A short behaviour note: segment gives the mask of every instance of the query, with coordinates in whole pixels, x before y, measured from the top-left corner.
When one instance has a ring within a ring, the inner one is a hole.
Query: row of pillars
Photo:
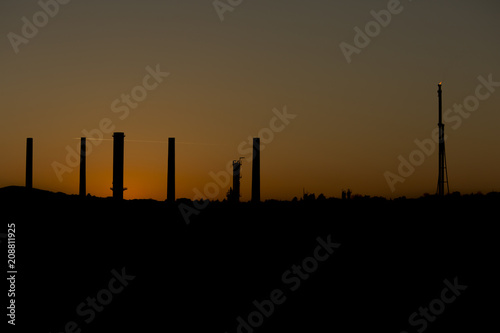
[[[113,198],[121,200],[125,191],[123,179],[124,179],[124,138],[125,136],[123,132],[115,132],[113,135],[113,181],[111,189],[113,192]],[[253,138],[253,145],[252,176],[252,202],[260,202],[260,138]],[[168,138],[168,156],[167,179],[167,201],[171,202],[175,202],[175,138]],[[85,198],[86,194],[86,138],[82,136],[80,148],[80,167],[79,190],[79,195]],[[26,163],[26,188],[31,189],[33,186],[33,138],[27,138]]]

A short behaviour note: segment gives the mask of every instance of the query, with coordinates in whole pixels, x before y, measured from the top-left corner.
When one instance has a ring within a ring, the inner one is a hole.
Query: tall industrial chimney
[[[26,157],[26,179],[25,184],[26,188],[31,189],[32,189],[33,185],[33,138],[27,138]]]
[[[252,172],[252,187],[251,202],[260,202],[260,138],[253,138],[253,149]]]
[[[119,200],[123,199],[123,192],[125,189],[123,186],[124,164],[124,138],[125,136],[123,132],[114,132],[113,137],[114,138],[113,143],[113,187],[111,188],[113,192],[113,198]]]
[[[86,139],[85,137],[81,137],[80,156],[80,177],[79,190],[79,194],[82,198],[86,196]]]
[[[175,202],[175,138],[169,138],[168,143],[168,156],[167,179],[167,202]]]
[[[447,190],[449,195],[449,190],[446,159],[445,148],[444,123],[443,125],[442,120],[442,84],[441,81],[438,85],[438,104],[439,120],[438,124],[439,132],[439,141],[438,176],[437,192],[438,196],[444,196],[444,184],[447,183]]]

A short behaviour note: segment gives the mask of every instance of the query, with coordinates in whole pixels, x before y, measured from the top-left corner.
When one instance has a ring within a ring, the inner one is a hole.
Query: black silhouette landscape
[[[294,330],[318,332],[328,328],[332,331],[355,332],[371,329],[395,332],[413,332],[424,327],[422,316],[412,318],[419,323],[412,327],[408,321],[410,316],[441,296],[445,280],[466,287],[444,311],[426,324],[429,332],[485,329],[495,316],[494,310],[477,305],[486,302],[495,283],[494,275],[498,244],[495,238],[496,222],[495,214],[500,198],[499,193],[448,196],[440,199],[433,196],[417,199],[386,200],[381,198],[354,197],[350,200],[328,198],[316,200],[280,201],[273,200],[257,203],[212,202],[187,225],[179,212],[178,205],[188,201],[118,200],[111,198],[82,197],[20,187],[0,188],[0,200],[9,210],[5,220],[16,221],[20,252],[18,256],[23,275],[19,280],[18,312],[30,317],[30,321],[19,319],[19,327],[28,327],[34,320],[41,331],[62,332],[67,323],[73,321],[85,332],[162,329],[167,330],[228,332],[249,332],[248,327],[256,332],[270,332]],[[128,277],[127,286],[99,311],[80,305],[108,286],[113,270]],[[252,317],[257,327],[241,325],[240,316],[248,324],[248,315],[257,310],[255,300],[270,317]],[[281,290],[280,303],[271,308],[267,302],[275,290]],[[319,238],[332,245],[331,254],[326,250],[317,250]],[[292,267],[304,263],[311,272],[293,271]],[[303,260],[316,254],[325,261]]]
[[[484,333],[498,331],[498,213],[500,205],[500,61],[500,1],[338,0],[334,1],[250,0],[177,1],[169,0],[37,0],[29,1],[1,0],[0,5],[0,31],[4,36],[0,51],[1,92],[0,119],[0,235],[2,322],[0,332],[87,333],[114,332],[317,333]]]

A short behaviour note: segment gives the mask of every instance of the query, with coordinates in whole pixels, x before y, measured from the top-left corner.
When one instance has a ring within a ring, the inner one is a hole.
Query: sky
[[[53,0],[31,1],[3,0],[0,4],[0,30],[4,36],[0,44],[1,91],[2,95],[0,130],[0,186],[24,185],[26,138],[34,138],[34,188],[78,194],[78,147],[80,136],[102,140],[89,140],[87,156],[87,191],[94,196],[112,196],[112,132],[125,132],[125,198],[166,199],[167,138],[176,137],[176,197],[192,199],[198,191],[210,199],[224,199],[230,185],[226,165],[243,156],[241,192],[243,202],[251,198],[251,138],[261,136],[261,199],[291,199],[304,191],[336,198],[349,188],[356,194],[394,198],[402,196],[413,197],[436,192],[438,160],[437,145],[430,140],[438,121],[437,84],[442,80],[447,163],[450,190],[462,193],[500,191],[500,134],[500,62],[500,2],[492,0],[355,0],[274,0],[217,0],[113,0]]]

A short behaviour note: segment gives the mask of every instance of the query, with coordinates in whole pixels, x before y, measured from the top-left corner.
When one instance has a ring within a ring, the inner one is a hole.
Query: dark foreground
[[[0,188],[2,219],[0,233],[7,233],[7,223],[16,223],[16,331],[57,332],[245,332],[490,332],[498,315],[498,231],[499,195],[465,197],[443,200],[329,200],[305,202],[273,202],[233,205],[212,202],[186,225],[175,204],[144,200],[117,202],[107,199],[85,199],[36,191],[27,194],[22,188]],[[9,284],[4,283],[2,301],[4,328],[7,321]],[[7,260],[7,239],[1,238],[2,256]],[[2,275],[8,268],[2,264]]]

